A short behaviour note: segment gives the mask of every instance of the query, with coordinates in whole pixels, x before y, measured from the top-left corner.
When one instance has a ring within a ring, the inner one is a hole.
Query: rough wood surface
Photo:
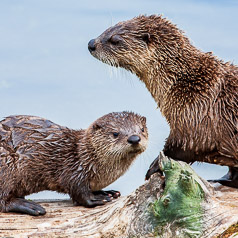
[[[155,174],[151,179],[127,197],[122,197],[104,206],[98,207],[91,209],[80,207],[75,207],[70,200],[52,200],[38,201],[42,206],[46,208],[47,213],[45,216],[35,217],[24,215],[9,213],[0,213],[0,237],[62,237],[99,238],[149,237],[181,237],[178,232],[178,236],[164,232],[162,236],[155,233],[156,221],[151,214],[151,206],[161,195],[163,191],[163,179],[159,175]],[[206,218],[204,221],[204,228],[201,236],[194,235],[190,237],[216,237],[221,234],[231,226],[238,222],[238,193],[237,189],[233,189],[215,184],[214,189],[209,188],[209,196],[206,197]],[[233,228],[233,237],[238,234]],[[232,237],[229,235],[224,235],[224,237]],[[167,227],[172,225],[167,223]]]

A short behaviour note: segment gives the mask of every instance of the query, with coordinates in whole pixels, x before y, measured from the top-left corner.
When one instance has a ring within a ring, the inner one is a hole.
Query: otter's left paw
[[[106,191],[100,190],[98,191],[94,191],[93,194],[96,195],[102,195],[110,197],[117,198],[121,196],[120,192],[119,191],[111,190]]]
[[[213,182],[213,183],[217,182],[225,186],[236,188],[238,188],[238,172],[236,168],[229,167],[229,169],[228,173],[219,179],[212,180],[208,180],[208,182]]]
[[[19,213],[28,214],[33,216],[37,216],[44,215],[46,212],[44,208],[38,204],[37,204],[34,202],[21,198],[14,198],[8,205],[6,209],[6,212],[15,212]]]
[[[155,173],[159,173],[162,177],[163,175],[163,173],[160,168],[159,165],[160,156],[158,156],[152,163],[149,168],[146,174],[145,179],[145,180],[149,180],[149,178]]]
[[[73,203],[78,206],[79,205],[81,205],[89,208],[93,208],[93,207],[105,205],[106,203],[111,201],[112,200],[109,196],[101,195],[92,195],[90,199],[86,199],[83,201],[78,201]]]

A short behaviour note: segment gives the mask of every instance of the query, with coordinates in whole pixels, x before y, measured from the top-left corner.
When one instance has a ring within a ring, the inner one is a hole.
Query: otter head
[[[127,21],[119,23],[108,29],[95,39],[88,42],[88,49],[92,55],[103,62],[116,67],[121,67],[134,73],[140,78],[142,79],[157,75],[158,71],[164,65],[170,65],[171,69],[171,60],[174,61],[179,53],[185,38],[175,25],[171,24],[168,20],[156,15],[148,16],[144,16],[142,15]]]
[[[130,112],[114,112],[106,115],[98,119],[87,129],[87,133],[89,134],[88,138],[90,138],[90,145],[96,153],[98,158],[100,158],[101,162],[105,161],[107,163],[114,163],[115,161],[135,159],[136,156],[141,153],[146,149],[148,137],[148,133],[146,125],[146,118],[134,113]]]

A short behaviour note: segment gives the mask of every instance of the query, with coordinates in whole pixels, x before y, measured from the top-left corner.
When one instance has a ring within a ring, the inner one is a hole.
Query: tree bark
[[[13,213],[0,213],[0,237],[59,237],[102,238],[163,237],[235,237],[234,234],[238,234],[238,193],[237,189],[230,188],[216,184],[211,185],[207,182],[201,179],[186,163],[174,161],[160,154],[160,169],[165,173],[165,178],[155,173],[152,178],[127,197],[121,197],[103,206],[93,208],[75,207],[70,200],[52,200],[38,201],[42,206],[46,208],[47,214],[43,216],[35,217]]]

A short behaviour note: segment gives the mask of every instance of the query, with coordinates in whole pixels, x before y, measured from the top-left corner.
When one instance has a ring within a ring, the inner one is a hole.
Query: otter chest
[[[97,170],[95,174],[90,181],[90,187],[92,190],[93,191],[97,191],[102,189],[106,187],[115,181],[121,176],[125,173],[129,166],[127,163],[120,163],[116,164],[112,165],[114,166],[106,165],[102,166],[99,168]]]

